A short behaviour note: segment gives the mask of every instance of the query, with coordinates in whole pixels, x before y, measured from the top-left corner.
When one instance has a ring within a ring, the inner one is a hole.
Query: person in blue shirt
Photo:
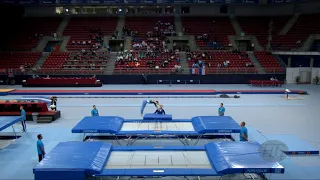
[[[240,141],[248,141],[248,131],[246,127],[245,126],[245,122],[241,122],[240,124],[241,128],[240,133]]]
[[[143,113],[145,108],[147,104],[154,104],[154,105],[158,110],[159,102],[156,100],[144,100],[141,107],[141,113],[140,111],[142,117],[143,115]]]
[[[157,110],[156,110],[154,114],[165,114],[165,112],[162,105],[161,104]]]
[[[20,106],[21,114],[21,120],[22,128],[23,130],[21,131],[26,132],[27,131],[26,126],[26,122],[25,124],[26,118],[26,113],[23,106]]]
[[[92,108],[91,115],[94,116],[99,116],[99,113],[97,109],[96,110],[96,105],[93,105],[93,110]]]
[[[42,137],[43,138],[41,134],[38,134],[37,137],[38,138],[37,145],[37,150],[38,154],[39,162],[43,159],[46,153],[45,152],[44,145],[42,141]]]
[[[223,108],[223,103],[221,103],[219,108],[218,111],[219,116],[224,116],[225,110],[224,106]]]

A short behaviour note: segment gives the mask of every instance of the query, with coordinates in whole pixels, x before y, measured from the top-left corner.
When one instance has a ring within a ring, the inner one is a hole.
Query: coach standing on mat
[[[224,106],[223,108],[223,103],[221,103],[219,108],[218,111],[219,116],[224,116],[225,110]]]
[[[240,133],[240,141],[248,141],[248,131],[246,127],[245,126],[245,122],[241,122],[240,124],[241,128]]]
[[[21,114],[21,122],[23,130],[21,131],[26,132],[27,131],[25,122],[26,120],[26,113],[23,106],[20,106]]]
[[[42,137],[43,138],[41,134],[38,134],[37,136],[38,140],[37,143],[37,147],[39,162],[44,158],[45,154],[44,146],[42,141]]]
[[[99,113],[97,109],[96,110],[96,105],[93,105],[93,108],[91,112],[91,116],[99,116]]]

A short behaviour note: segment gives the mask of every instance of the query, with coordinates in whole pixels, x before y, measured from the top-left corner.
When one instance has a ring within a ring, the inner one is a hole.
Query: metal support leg
[[[188,136],[183,136],[184,138],[185,143],[188,145],[189,145]]]
[[[82,137],[83,141],[85,141],[86,135],[86,133],[83,133],[83,139]]]
[[[199,141],[202,137],[204,135],[199,135],[196,140],[195,144],[193,145],[197,145]]]
[[[118,137],[115,135],[113,135],[114,139],[115,139],[119,146],[121,146],[121,144]]]
[[[12,124],[12,128],[16,139],[17,139],[17,135],[14,127]]]

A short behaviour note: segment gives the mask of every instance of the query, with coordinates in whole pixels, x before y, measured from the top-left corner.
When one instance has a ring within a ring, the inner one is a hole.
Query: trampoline
[[[7,128],[11,126],[14,134],[17,140],[17,135],[15,130],[14,125],[15,124],[21,121],[21,117],[19,116],[0,116],[0,131],[2,131]]]
[[[72,129],[72,133],[84,133],[84,140],[87,134],[93,135],[98,133],[102,134],[106,134],[113,137],[120,146],[119,137],[124,137],[128,140],[127,145],[131,145],[139,139],[154,138],[162,137],[171,138],[177,138],[185,145],[189,145],[188,137],[196,137],[195,146],[203,136],[222,135],[229,135],[233,133],[240,133],[240,127],[236,121],[229,116],[198,116],[191,119],[172,119],[171,115],[146,114],[143,120],[124,120],[123,118],[116,116],[85,117]]]
[[[53,180],[51,179],[85,180],[88,176],[95,177],[127,177],[138,176],[142,177],[155,176],[159,177],[172,176],[198,176],[198,180],[202,176],[222,176],[230,174],[255,173],[255,174],[276,173],[284,173],[285,169],[277,162],[272,162],[266,161],[260,156],[259,152],[260,144],[256,142],[229,142],[209,143],[203,146],[172,146],[164,147],[142,146],[131,146],[113,147],[110,143],[96,142],[62,142],[57,145],[34,169],[35,180]]]

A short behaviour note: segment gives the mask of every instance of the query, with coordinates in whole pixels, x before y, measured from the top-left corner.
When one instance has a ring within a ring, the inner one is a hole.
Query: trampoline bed
[[[204,146],[178,146],[174,147],[132,146],[114,147],[110,144],[101,142],[64,142],[59,144],[34,168],[35,180],[49,180],[54,179],[83,180],[89,176],[99,177],[146,176],[221,176],[229,174],[254,173],[260,174],[269,173],[284,173],[284,168],[277,162],[271,162],[263,160],[258,151],[260,144],[253,142],[229,142],[209,143]]]
[[[90,134],[89,138],[94,134],[106,134],[111,136],[121,145],[118,138],[125,136],[128,140],[127,145],[132,145],[137,140],[143,138],[162,137],[164,136],[168,138],[172,137],[177,138],[185,145],[189,145],[189,141],[186,139],[192,136],[196,137],[195,145],[204,135],[223,135],[240,132],[240,126],[229,116],[198,116],[191,119],[168,119],[168,117],[153,115],[155,118],[148,118],[146,117],[142,120],[124,120],[123,118],[115,116],[86,117],[85,117],[72,129],[72,133],[84,133],[84,139],[87,137],[86,134]]]

